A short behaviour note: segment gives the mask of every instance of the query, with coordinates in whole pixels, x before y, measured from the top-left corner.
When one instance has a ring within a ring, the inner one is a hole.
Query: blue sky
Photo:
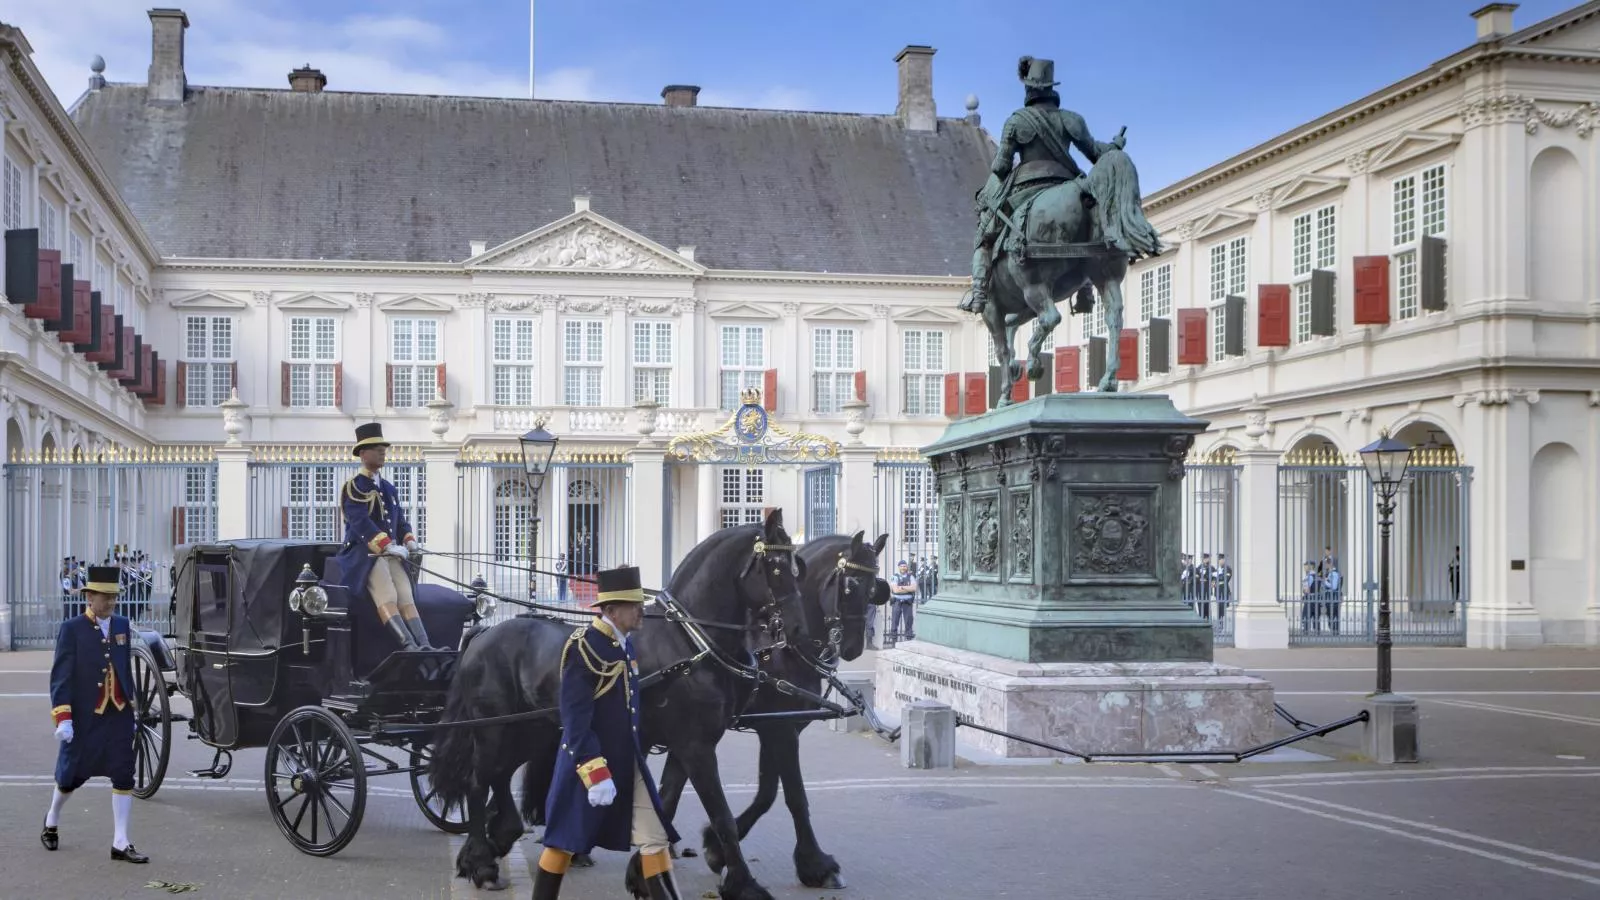
[[[896,106],[895,53],[908,42],[935,46],[934,85],[940,115],[960,116],[969,93],[977,95],[985,124],[993,131],[1021,100],[1015,62],[1023,54],[1055,58],[1065,104],[1082,113],[1102,140],[1125,124],[1147,193],[1406,76],[1472,43],[1476,28],[1469,14],[1485,0],[1229,0],[1082,2],[1051,0],[997,18],[998,4],[964,0],[817,0],[783,3],[724,0],[536,0],[537,94],[547,98],[658,102],[665,83],[699,83],[702,103],[887,114]],[[173,0],[190,14],[186,61],[191,83],[284,87],[288,70],[307,62],[325,71],[330,89],[526,96],[528,50],[527,0]],[[0,17],[23,28],[35,48],[35,60],[68,105],[84,88],[89,54],[104,54],[112,81],[143,81],[150,59],[146,0],[56,0],[7,10]],[[1527,0],[1515,14],[1519,28],[1572,7],[1577,0]]]

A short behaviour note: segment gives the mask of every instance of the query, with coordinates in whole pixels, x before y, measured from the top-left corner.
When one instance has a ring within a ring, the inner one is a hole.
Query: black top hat
[[[602,570],[597,573],[597,593],[595,604],[600,605],[612,602],[644,602],[645,596],[641,585],[639,568],[634,566],[625,566],[612,569]]]
[[[383,437],[381,423],[369,423],[356,427],[356,442],[352,451],[353,455],[359,456],[361,450],[370,447],[387,447],[391,445]]]
[[[88,578],[84,590],[104,594],[117,595],[121,594],[121,570],[115,566],[90,566],[88,572]]]

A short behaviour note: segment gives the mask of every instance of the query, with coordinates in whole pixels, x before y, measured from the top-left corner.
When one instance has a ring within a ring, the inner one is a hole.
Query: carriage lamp
[[[1390,694],[1392,685],[1392,658],[1390,560],[1391,528],[1398,490],[1408,471],[1412,450],[1407,444],[1393,439],[1385,428],[1378,440],[1359,450],[1370,483],[1375,493],[1380,533],[1379,597],[1376,644],[1377,648],[1377,695]]]
[[[483,575],[479,574],[470,584],[470,595],[474,602],[474,615],[481,620],[494,610],[496,603],[495,598],[487,592],[487,584]]]
[[[295,581],[296,586],[289,596],[289,607],[293,611],[312,616],[319,616],[328,609],[328,598],[325,590],[320,586],[318,578],[309,564],[305,564]]]
[[[519,438],[525,471],[529,478],[529,486],[536,497],[540,492],[549,469],[559,440],[541,426],[537,426]]]

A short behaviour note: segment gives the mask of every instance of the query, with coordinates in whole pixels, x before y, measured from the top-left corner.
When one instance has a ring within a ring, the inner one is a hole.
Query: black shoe
[[[416,649],[425,650],[435,650],[429,643],[428,637],[420,618],[412,618],[403,621],[416,643]]]
[[[646,879],[646,886],[649,892],[650,900],[682,900],[673,879],[671,870]]]
[[[57,827],[45,825],[41,829],[40,838],[41,842],[45,848],[50,851],[56,851],[59,846],[59,837]]]
[[[114,861],[122,861],[137,864],[145,864],[149,862],[149,857],[137,851],[131,843],[122,850],[118,850],[114,848],[111,851],[111,859]]]
[[[533,892],[532,896],[533,900],[557,900],[564,876],[536,867],[536,872]]]
[[[395,637],[403,650],[415,650],[420,649],[401,616],[395,615],[388,619],[385,626]]]

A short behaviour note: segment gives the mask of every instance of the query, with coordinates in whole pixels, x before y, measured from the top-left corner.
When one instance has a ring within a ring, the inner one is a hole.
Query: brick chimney
[[[327,78],[319,70],[311,68],[308,62],[306,65],[290,72],[288,77],[292,92],[321,93],[327,82]]]
[[[926,131],[936,131],[936,111],[932,88],[932,58],[936,51],[931,47],[920,45],[908,45],[894,58],[898,65],[898,104],[896,113],[907,130]]]
[[[661,95],[668,107],[697,107],[697,98],[701,88],[694,85],[668,85],[662,90]]]
[[[184,32],[189,24],[185,13],[180,9],[157,8],[147,11],[152,25],[152,62],[148,71],[147,103],[183,103],[187,86],[184,65]]]
[[[1513,14],[1519,5],[1514,3],[1491,3],[1471,13],[1477,24],[1477,41],[1497,40],[1513,33]]]

